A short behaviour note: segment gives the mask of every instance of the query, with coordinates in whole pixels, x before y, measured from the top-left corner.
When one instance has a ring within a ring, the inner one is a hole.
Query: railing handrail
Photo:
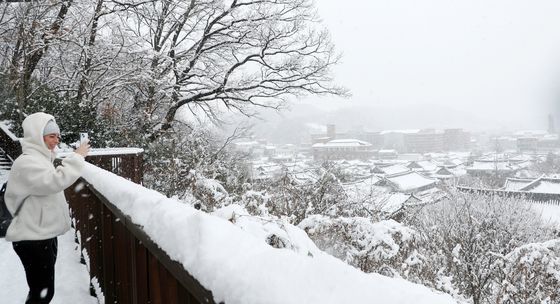
[[[3,122],[0,122],[0,148],[4,151],[6,155],[12,162],[20,155],[21,155],[22,151],[21,145],[17,136],[15,136]]]
[[[13,141],[19,141],[19,139],[14,133],[9,130],[8,126],[5,125],[4,122],[0,122],[0,129]]]

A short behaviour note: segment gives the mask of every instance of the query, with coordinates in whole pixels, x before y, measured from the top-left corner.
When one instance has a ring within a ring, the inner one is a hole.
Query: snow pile
[[[291,250],[274,248],[223,218],[201,212],[183,203],[167,198],[161,194],[144,188],[92,165],[87,166],[83,177],[126,214],[130,216],[133,222],[142,226],[145,232],[172,258],[180,263],[201,282],[203,286],[212,291],[215,299],[229,304],[274,303],[423,303],[427,304],[448,303],[456,303],[449,295],[436,293],[421,285],[414,284],[400,279],[387,278],[377,274],[366,274],[329,255],[318,251],[312,256],[299,254]],[[309,245],[303,249],[315,251],[314,246]],[[228,218],[227,210],[222,210],[222,217]]]

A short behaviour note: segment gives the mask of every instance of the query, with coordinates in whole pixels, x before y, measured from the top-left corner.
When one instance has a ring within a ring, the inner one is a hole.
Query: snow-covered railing
[[[523,191],[498,190],[496,189],[483,189],[467,187],[457,187],[458,190],[463,192],[476,193],[486,195],[495,195],[501,197],[507,197],[520,199],[528,202],[535,203],[556,205],[560,205],[560,194],[552,193],[539,193]]]
[[[80,238],[85,250],[85,260],[90,266],[93,286],[102,303],[222,303],[230,304],[373,303],[395,304],[402,303],[437,304],[456,304],[451,296],[434,292],[424,286],[375,274],[366,274],[308,244],[300,248],[303,252],[275,248],[232,223],[232,220],[197,210],[188,204],[172,199],[94,166],[88,164],[81,181],[68,191],[77,221],[76,226],[80,228]],[[304,230],[286,228],[293,237],[303,239]]]
[[[19,156],[22,152],[21,146],[19,142],[19,138],[9,130],[8,126],[4,122],[0,122],[0,147],[12,161]]]
[[[215,303],[211,293],[205,289],[177,262],[172,259],[143,231],[142,227],[133,223],[130,218],[112,203],[91,184],[87,180],[82,178],[73,186],[67,189],[66,194],[69,201],[83,256],[90,273],[92,294],[98,298],[100,303],[194,303]],[[114,184],[115,192],[119,191],[119,184]]]
[[[122,177],[124,177],[136,183],[141,184],[143,179],[143,149],[135,148],[92,148],[86,159],[86,161]],[[63,151],[56,154],[59,157],[63,157],[72,151]]]

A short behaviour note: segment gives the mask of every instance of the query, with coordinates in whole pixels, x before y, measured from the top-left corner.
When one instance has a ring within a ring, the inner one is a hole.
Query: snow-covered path
[[[91,304],[97,304],[97,300],[89,295],[89,277],[86,267],[80,263],[80,258],[77,244],[74,241],[74,231],[72,230],[58,238],[59,246],[56,267],[55,294],[51,304],[66,304],[70,303]],[[18,257],[13,250],[11,242],[7,242],[2,238],[0,241],[0,303],[15,304],[24,303],[28,290],[23,267],[20,262]],[[0,183],[4,183],[7,178],[7,172],[0,170]]]

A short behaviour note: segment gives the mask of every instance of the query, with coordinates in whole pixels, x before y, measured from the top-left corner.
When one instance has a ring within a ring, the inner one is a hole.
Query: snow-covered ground
[[[0,185],[4,183],[6,180],[7,182],[9,171],[4,170],[0,170]]]
[[[77,246],[74,242],[74,232],[72,230],[58,238],[59,244],[56,266],[55,294],[51,304],[66,304],[70,303],[91,304],[97,304],[97,299],[89,295],[89,275],[84,265],[80,264],[80,258]],[[28,290],[23,267],[20,262],[18,257],[12,249],[12,244],[0,238],[0,303],[24,303]]]
[[[77,245],[74,241],[74,230],[71,230],[58,238],[58,255],[56,265],[55,294],[51,304],[66,304],[70,303],[91,304],[97,304],[97,299],[89,295],[89,275],[85,266],[80,263],[80,256]],[[0,240],[0,302],[9,304],[14,303],[24,303],[28,292],[24,269],[18,257],[12,248],[12,242],[6,242],[2,237]],[[0,169],[0,184],[2,184],[7,180],[8,172]]]

